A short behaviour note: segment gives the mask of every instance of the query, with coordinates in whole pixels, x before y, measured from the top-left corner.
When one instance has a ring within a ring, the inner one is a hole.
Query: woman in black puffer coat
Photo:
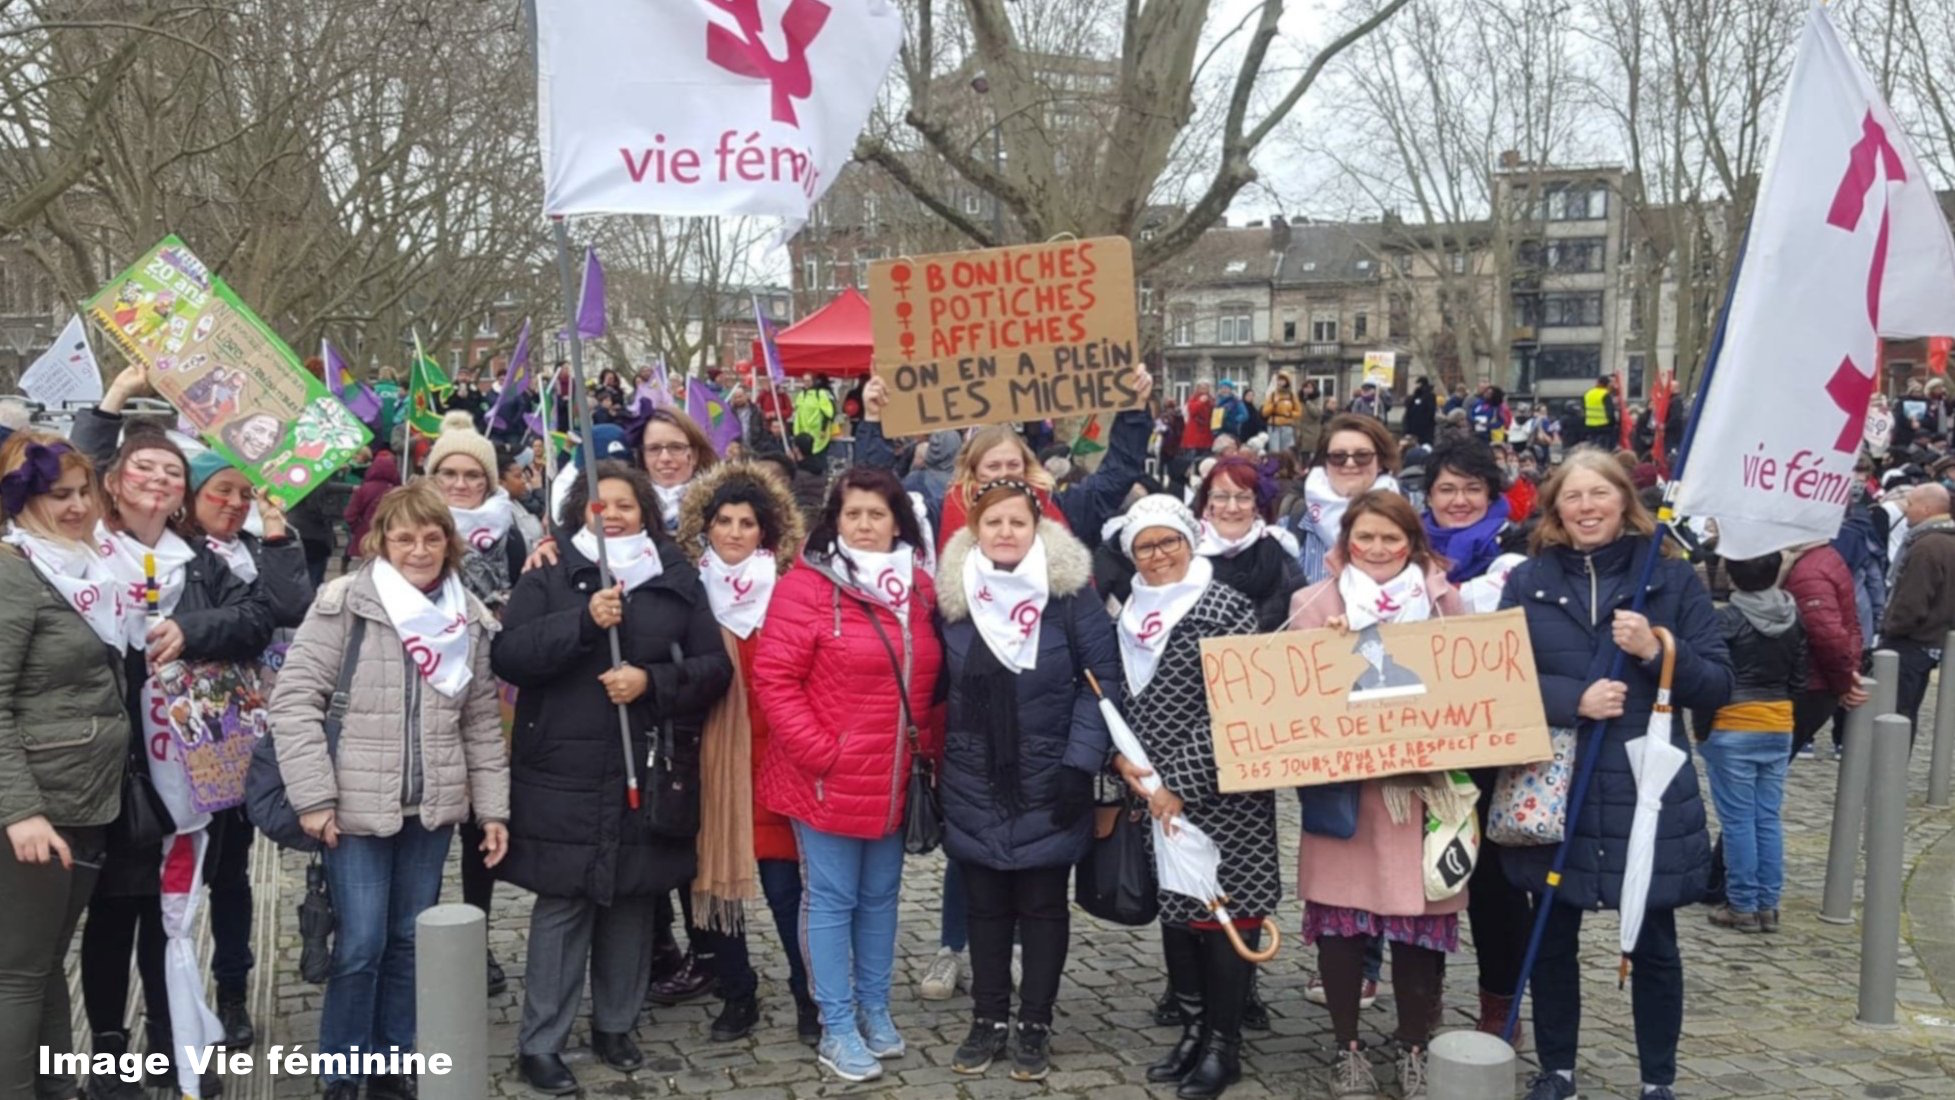
[[[949,712],[941,790],[948,856],[963,870],[969,920],[974,1017],[968,1038],[953,1057],[955,1071],[978,1074],[1007,1049],[1013,933],[1023,942],[1024,963],[1013,1079],[1035,1081],[1047,1076],[1047,1040],[1069,935],[1068,885],[1072,868],[1091,844],[1091,783],[1108,759],[1109,735],[1085,675],[1088,669],[1117,701],[1124,678],[1112,625],[1090,583],[1090,556],[1060,524],[1041,517],[1041,498],[1028,482],[1001,479],[978,488],[966,528],[952,535],[941,558],[937,591],[943,626]]]
[[[519,1039],[520,1069],[529,1085],[550,1094],[573,1091],[577,1084],[560,1057],[581,1001],[586,962],[593,977],[593,1050],[606,1064],[627,1072],[644,1064],[630,1037],[648,986],[655,899],[693,879],[698,818],[700,734],[707,712],[731,684],[732,666],[696,569],[663,533],[657,497],[646,474],[620,462],[606,461],[597,466],[605,542],[615,586],[601,588],[594,531],[582,530],[559,545],[557,563],[524,573],[511,595],[490,658],[496,677],[520,689],[511,754],[509,850],[497,871],[504,880],[538,894],[531,921],[525,1003]],[[631,761],[644,792],[642,809],[629,809],[617,706],[622,702],[630,715]],[[566,498],[565,519],[588,526],[591,504],[581,478]],[[605,628],[617,624],[624,664],[613,670]],[[667,779],[656,782],[647,763],[655,755]]]
[[[1595,750],[1595,722],[1608,722],[1580,817],[1571,822],[1569,852],[1530,985],[1542,1070],[1530,1087],[1527,1100],[1565,1100],[1573,1095],[1580,1020],[1579,938],[1584,911],[1618,908],[1638,790],[1624,745],[1648,731],[1662,657],[1652,627],[1668,627],[1678,643],[1672,699],[1677,709],[1717,709],[1729,699],[1734,671],[1708,595],[1687,562],[1656,560],[1641,613],[1629,610],[1639,576],[1655,548],[1652,521],[1614,457],[1586,446],[1573,452],[1542,488],[1542,519],[1530,542],[1534,556],[1511,571],[1500,605],[1524,609],[1547,722],[1554,727],[1579,727],[1579,753]],[[1636,1037],[1644,1095],[1671,1096],[1683,1015],[1683,978],[1674,911],[1702,900],[1710,869],[1710,844],[1696,769],[1686,765],[1665,789],[1644,925],[1633,958]],[[1541,895],[1556,846],[1503,848],[1501,861],[1512,883]],[[1625,656],[1621,680],[1608,678],[1618,650]],[[1683,748],[1688,740],[1678,729],[1671,742]]]

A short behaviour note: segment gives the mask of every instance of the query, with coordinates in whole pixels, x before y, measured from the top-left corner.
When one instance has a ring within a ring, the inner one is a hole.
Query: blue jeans
[[[1788,735],[1781,733],[1714,730],[1700,750],[1709,767],[1711,791],[1722,828],[1727,874],[1726,894],[1731,909],[1740,913],[1778,909],[1784,876],[1782,810],[1787,766]]]
[[[942,886],[940,946],[962,953],[969,943],[969,919],[963,871],[958,861],[946,858]]]
[[[453,828],[425,829],[418,818],[407,818],[398,834],[390,837],[340,835],[337,847],[325,851],[325,864],[337,920],[331,972],[324,995],[318,1048],[326,1055],[376,1051],[387,1054],[389,1046],[412,1052],[416,1038],[415,989],[415,921],[420,913],[438,902],[443,872]],[[358,1080],[357,1076],[326,1081]]]
[[[796,821],[794,827],[802,858],[802,922],[806,933],[803,945],[824,1030],[837,1033],[856,1028],[856,1005],[887,1008],[890,996],[897,925],[897,910],[904,854],[900,832],[872,841],[827,834]]]

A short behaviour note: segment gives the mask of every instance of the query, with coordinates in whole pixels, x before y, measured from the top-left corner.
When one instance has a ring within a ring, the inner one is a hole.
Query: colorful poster
[[[243,803],[244,779],[255,745],[268,729],[267,701],[254,667],[236,662],[180,661],[164,666],[158,673],[165,717],[189,782],[191,804],[200,813],[217,812]]]
[[[354,456],[372,436],[323,383],[304,370],[298,357],[173,235],[117,277],[84,306],[89,316],[130,358],[146,365],[151,386],[217,451],[289,510]]]
[[[1365,353],[1362,368],[1362,382],[1377,384],[1381,390],[1390,390],[1394,386],[1396,353],[1391,351],[1372,351]]]

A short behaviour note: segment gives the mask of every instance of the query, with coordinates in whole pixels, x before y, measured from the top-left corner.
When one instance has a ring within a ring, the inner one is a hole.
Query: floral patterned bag
[[[1552,760],[1501,768],[1489,806],[1486,839],[1508,847],[1537,846],[1560,843],[1566,834],[1568,801],[1573,779],[1578,733],[1576,727],[1551,727],[1551,742],[1554,754]]]

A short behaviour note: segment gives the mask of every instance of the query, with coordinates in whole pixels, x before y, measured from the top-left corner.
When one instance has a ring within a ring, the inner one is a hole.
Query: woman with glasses
[[[1509,573],[1524,561],[1528,528],[1510,521],[1508,501],[1498,492],[1504,477],[1491,448],[1475,439],[1444,442],[1431,456],[1424,529],[1434,554],[1447,563],[1446,576],[1469,614],[1496,610]],[[1483,836],[1486,814],[1498,770],[1488,769],[1472,774],[1481,794],[1478,810],[1483,835],[1480,856],[1470,881],[1467,911],[1478,967],[1480,1031],[1501,1034],[1511,1007],[1532,918],[1526,894],[1508,881],[1503,869],[1503,848]]]
[[[318,1046],[325,1055],[415,1047],[415,918],[437,902],[454,826],[472,815],[480,821],[485,862],[495,867],[508,847],[509,779],[489,650],[495,617],[461,585],[459,570],[464,550],[448,506],[433,490],[419,483],[389,491],[375,511],[360,571],[326,584],[298,632],[270,701],[280,771],[303,830],[325,845],[324,864],[337,917],[331,974],[325,989]],[[382,1100],[413,1100],[419,1085],[411,1076],[367,1076],[365,1095]],[[348,660],[353,671],[336,746],[328,744],[325,725]],[[360,1075],[332,1075],[323,1082],[327,1100],[353,1100],[362,1092]]]
[[[1324,445],[1304,484],[1306,506],[1300,525],[1303,545],[1300,560],[1306,582],[1314,584],[1327,578],[1331,572],[1325,558],[1338,541],[1343,513],[1351,500],[1376,488],[1402,492],[1395,478],[1399,458],[1398,445],[1382,422],[1369,416],[1345,414],[1334,417],[1327,426]]]
[[[495,447],[475,429],[465,413],[451,412],[444,417],[442,429],[429,452],[426,468],[436,490],[448,506],[465,548],[460,575],[465,588],[494,612],[503,605],[521,572],[528,548],[520,531],[514,525],[516,505],[500,484]]]
[[[1181,816],[1208,835],[1220,850],[1218,879],[1238,926],[1246,933],[1273,912],[1281,896],[1274,794],[1268,791],[1229,794],[1220,792],[1200,649],[1204,638],[1255,633],[1256,613],[1248,598],[1217,580],[1211,559],[1195,552],[1200,535],[1194,515],[1176,499],[1158,493],[1141,499],[1108,532],[1138,569],[1132,592],[1119,617],[1117,635],[1128,687],[1127,715],[1163,785],[1149,796],[1139,781],[1150,773],[1118,754],[1113,764],[1135,793],[1148,800],[1150,814],[1167,825]],[[1253,970],[1202,904],[1184,894],[1160,892],[1163,948],[1183,1027],[1181,1038],[1146,1074],[1153,1083],[1177,1082],[1179,1100],[1209,1100],[1240,1079],[1241,1027]]]

